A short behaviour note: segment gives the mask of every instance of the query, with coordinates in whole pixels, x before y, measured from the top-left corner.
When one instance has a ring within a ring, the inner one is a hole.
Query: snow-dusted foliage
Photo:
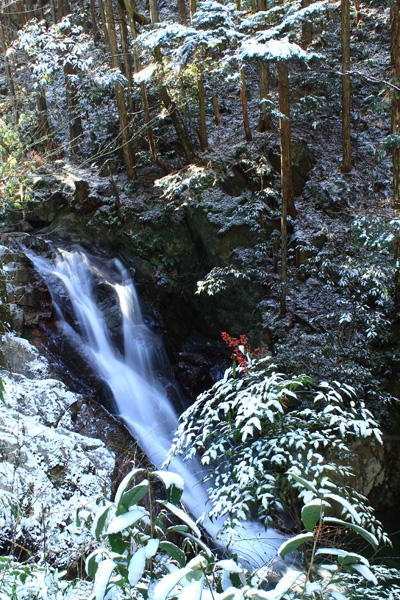
[[[67,137],[66,130],[68,124],[65,119],[66,107],[65,83],[67,79],[74,91],[77,103],[76,110],[81,116],[85,132],[85,139],[81,141],[81,150],[92,151],[100,144],[110,140],[109,126],[116,118],[115,102],[111,95],[116,82],[126,84],[126,79],[119,69],[113,69],[109,67],[106,54],[96,46],[92,37],[87,34],[79,23],[79,16],[70,14],[66,16],[59,22],[48,27],[44,22],[32,18],[20,32],[15,46],[25,53],[33,87],[46,93],[50,120],[56,140],[61,141]]]
[[[345,483],[351,474],[351,443],[368,438],[376,443],[381,443],[381,433],[377,423],[362,401],[357,399],[351,387],[337,382],[314,384],[310,378],[303,376],[289,378],[275,371],[268,358],[249,359],[247,366],[239,369],[239,377],[236,369],[228,368],[223,378],[207,391],[184,413],[172,447],[172,454],[179,454],[188,459],[198,454],[202,464],[210,469],[210,497],[213,505],[212,516],[227,516],[229,522],[235,524],[253,515],[268,525],[287,508],[292,491],[298,488],[299,496],[309,502],[313,495],[296,482],[292,482],[288,474],[303,476],[318,488],[348,499],[355,506],[361,523],[370,527],[377,536],[384,537],[379,523],[375,521],[366,500]],[[351,520],[355,517],[345,504],[343,510]]]

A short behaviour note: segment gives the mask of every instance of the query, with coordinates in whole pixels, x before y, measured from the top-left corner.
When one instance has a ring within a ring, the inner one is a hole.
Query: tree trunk
[[[282,200],[281,219],[282,254],[281,263],[281,287],[280,310],[281,317],[286,314],[287,280],[287,231],[288,233],[287,219],[288,215],[295,217],[296,213],[294,205],[293,194],[292,169],[291,160],[291,131],[289,97],[289,84],[288,67],[286,63],[278,62],[278,69],[279,112],[286,118],[280,118],[281,159],[281,196]]]
[[[273,129],[273,124],[272,119],[268,111],[266,103],[269,99],[270,85],[270,68],[269,63],[263,62],[260,66],[259,77],[260,75],[260,82],[259,86],[260,94],[260,115],[259,122],[257,127],[258,131],[262,132]]]
[[[69,130],[69,141],[70,149],[73,154],[77,154],[79,150],[79,139],[83,134],[83,130],[81,117],[79,111],[76,86],[70,76],[76,75],[76,71],[71,63],[65,62],[64,69],[65,90],[68,114]]]
[[[198,98],[199,110],[199,139],[201,148],[203,151],[208,148],[208,140],[206,120],[206,99],[205,94],[204,73],[202,65],[202,55],[199,58],[199,64],[196,65],[197,75]]]
[[[187,23],[187,18],[186,5],[185,0],[178,0],[178,6],[179,22],[182,24],[186,25]]]
[[[99,28],[97,16],[96,11],[96,5],[95,0],[90,0],[90,12],[92,24],[92,29],[94,38],[98,40],[99,34]]]
[[[133,101],[133,81],[132,58],[129,47],[128,31],[127,26],[125,19],[125,13],[123,9],[118,2],[117,4],[118,8],[118,13],[120,29],[120,35],[122,48],[123,52],[123,56],[125,75],[127,79],[128,83],[128,89],[127,87],[128,96],[127,100],[129,112],[132,114],[134,112]]]
[[[302,45],[303,49],[307,49],[311,45],[313,38],[313,25],[311,21],[308,20],[303,22],[302,27]],[[314,0],[302,0],[302,5],[301,3],[302,8],[308,7]]]
[[[120,83],[115,84],[115,92],[118,108],[120,131],[124,161],[128,177],[132,179],[136,177],[135,164],[135,157],[130,138],[128,118],[125,101],[124,91]],[[115,27],[114,17],[113,13],[112,0],[102,0],[103,2],[107,33],[111,58],[112,67],[116,69],[120,69],[119,60],[119,55]]]
[[[219,107],[219,103],[218,96],[214,95],[212,99],[213,110],[214,114],[214,119],[215,123],[217,126],[221,126],[222,122],[221,115]]]
[[[356,12],[356,23],[358,24],[361,18],[361,11],[360,4],[360,0],[354,0],[354,4]]]
[[[247,90],[244,67],[240,67],[240,94],[242,109],[243,123],[245,134],[245,139],[248,141],[252,141],[252,136],[249,119],[248,113],[247,94]]]
[[[350,0],[341,0],[342,30],[341,34],[342,42],[342,131],[343,158],[342,169],[343,173],[350,173],[352,165],[350,126],[351,94],[351,85],[349,72],[350,68]]]
[[[391,57],[393,81],[395,85],[400,86],[400,0],[392,0],[391,9]],[[392,200],[395,219],[400,219],[400,137],[395,142],[392,152],[393,168],[393,191]],[[400,307],[400,235],[396,233],[395,242],[395,259],[396,263],[395,272],[395,305],[398,310]],[[393,90],[392,95],[392,134],[396,136],[400,136],[400,94],[397,90]]]
[[[11,98],[12,106],[14,114],[15,123],[18,123],[19,117],[19,111],[17,98],[15,88],[13,74],[13,70],[11,67],[7,53],[7,40],[5,32],[5,29],[0,22],[0,37],[2,49],[3,58],[4,66],[9,94]]]
[[[40,138],[43,138],[44,144],[48,150],[52,150],[54,147],[51,135],[51,131],[49,122],[48,113],[47,102],[45,92],[45,90],[42,86],[37,97],[37,106],[39,115],[38,124],[38,131]]]
[[[193,16],[197,9],[197,0],[189,0],[190,16],[192,20]]]
[[[151,124],[150,108],[149,105],[147,91],[145,82],[141,82],[140,87],[142,100],[144,119],[146,125],[147,135],[149,146],[155,163],[164,168],[164,166],[159,159],[157,146]],[[127,11],[128,21],[133,41],[137,38],[137,32],[135,18],[135,4],[134,0],[123,0]],[[141,69],[141,64],[140,57],[136,48],[135,47],[133,54],[134,70],[138,73]]]
[[[184,125],[182,118],[174,100],[171,97],[165,83],[165,79],[162,54],[159,47],[154,50],[155,57],[160,67],[161,73],[161,77],[159,89],[161,99],[170,117],[178,138],[182,146],[186,158],[189,162],[193,159],[195,154],[193,145]]]
[[[159,18],[159,13],[158,0],[149,0],[149,4],[150,14],[151,23],[158,23],[160,19]]]

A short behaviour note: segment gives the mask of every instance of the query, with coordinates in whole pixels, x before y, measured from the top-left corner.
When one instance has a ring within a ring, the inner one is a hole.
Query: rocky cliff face
[[[91,544],[91,534],[89,530],[76,524],[77,511],[88,511],[95,506],[96,499],[110,494],[115,463],[115,456],[105,445],[103,441],[77,433],[72,419],[72,407],[81,400],[78,395],[69,391],[63,383],[53,378],[49,364],[27,340],[8,334],[2,337],[3,367],[0,371],[0,376],[4,387],[2,401],[0,405],[0,484],[3,500],[0,511],[0,542],[3,552],[7,549],[18,556],[44,558],[60,566],[69,568],[81,558]]]

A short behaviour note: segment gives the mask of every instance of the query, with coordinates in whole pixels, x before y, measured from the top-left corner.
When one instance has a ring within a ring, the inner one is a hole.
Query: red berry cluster
[[[231,336],[226,332],[221,332],[221,336],[223,340],[228,346],[228,347],[234,349],[230,357],[232,360],[236,361],[237,365],[245,369],[248,363],[247,357],[246,355],[250,353],[250,347],[248,343],[248,339],[246,335],[241,335],[237,338]],[[239,345],[243,347],[244,353],[239,349]]]

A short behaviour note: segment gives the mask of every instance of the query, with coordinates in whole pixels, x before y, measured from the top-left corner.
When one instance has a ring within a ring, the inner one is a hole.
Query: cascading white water
[[[145,326],[134,285],[127,272],[119,261],[114,260],[112,269],[99,267],[99,262],[80,249],[69,251],[59,249],[54,261],[27,253],[49,288],[62,330],[110,389],[113,395],[118,413],[150,460],[158,468],[162,467],[178,425],[178,418],[170,401],[155,374],[153,362],[156,340],[154,334]],[[272,561],[284,537],[273,529],[266,530],[259,523],[247,522],[234,539],[229,539],[229,549],[238,554],[243,563],[253,566],[260,566]],[[215,539],[223,523],[211,521],[207,517],[208,494],[203,483],[204,471],[197,461],[185,462],[177,457],[170,464],[169,469],[179,474],[185,482],[183,502],[194,517],[201,520],[204,528]],[[123,351],[119,350],[110,333],[104,316],[95,299],[94,287],[96,280],[105,283],[113,289],[118,299],[122,319]],[[67,292],[76,320],[76,327],[69,324],[65,312],[63,297]],[[63,285],[60,291],[60,280]]]

